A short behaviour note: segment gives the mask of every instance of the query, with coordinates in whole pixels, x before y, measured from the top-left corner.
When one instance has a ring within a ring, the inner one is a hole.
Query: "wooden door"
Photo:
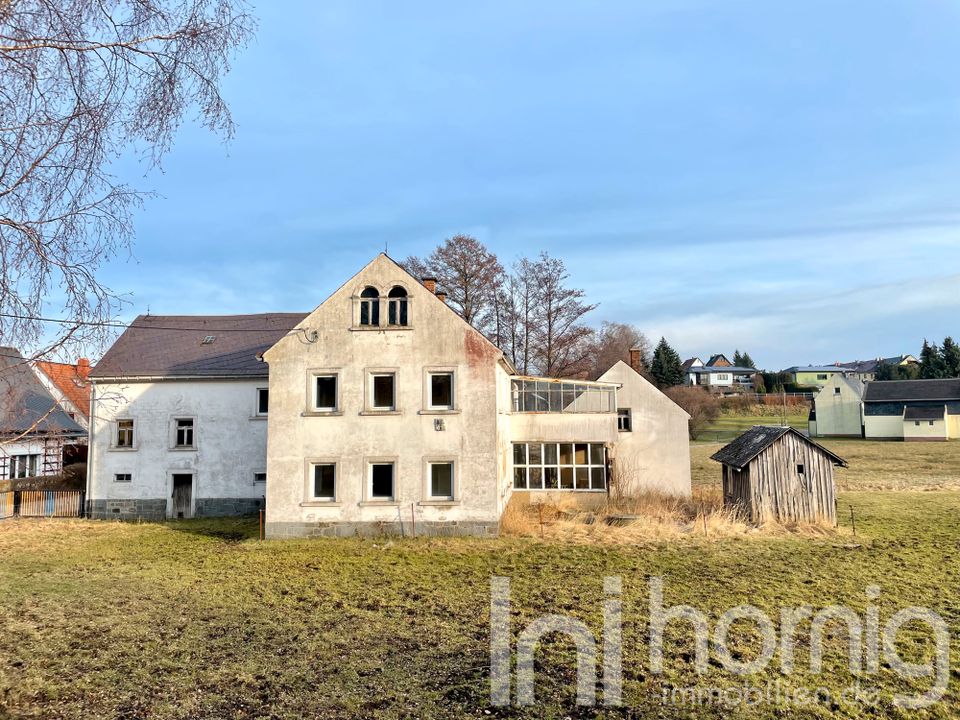
[[[173,508],[172,517],[179,519],[191,518],[192,514],[192,492],[193,476],[190,474],[173,474]]]

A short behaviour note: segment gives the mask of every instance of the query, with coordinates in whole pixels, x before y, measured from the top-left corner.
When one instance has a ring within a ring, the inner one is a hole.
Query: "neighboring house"
[[[866,384],[863,400],[864,425],[865,437],[869,439],[938,440],[960,439],[960,379],[930,379],[928,380],[876,381]]]
[[[877,358],[870,360],[839,363],[839,367],[845,369],[848,375],[865,382],[874,381],[879,365],[886,364],[893,366],[901,366],[918,365],[919,361],[912,355],[907,354],[883,358]]]
[[[810,435],[814,437],[825,437],[834,436],[859,438],[863,436],[863,421],[862,398],[865,384],[859,379],[838,374],[834,374],[815,396],[810,416],[809,427]]]
[[[90,374],[92,415],[88,469],[88,507],[92,517],[153,518],[246,514],[261,508],[265,493],[267,462],[268,367],[258,356],[302,320],[304,314],[264,314],[233,316],[141,316],[121,335]]]
[[[742,512],[754,522],[825,522],[836,525],[836,501],[833,465],[847,466],[842,458],[790,427],[755,426],[710,457],[723,465],[722,478],[724,505]]]
[[[754,375],[758,372],[753,368],[749,368],[733,366],[721,353],[712,356],[705,365],[699,358],[690,358],[681,365],[684,375],[684,384],[703,386],[719,389],[738,387],[752,387]]]
[[[263,355],[270,366],[271,409],[268,424],[266,531],[272,537],[402,531],[415,525],[417,532],[495,534],[507,502],[562,496],[595,502],[604,500],[611,484],[626,495],[649,489],[684,495],[691,493],[686,414],[622,361],[594,382],[518,376],[501,351],[393,260],[382,253],[297,325],[298,334],[283,337]]]
[[[34,361],[32,365],[37,377],[67,414],[86,431],[89,426],[89,408],[90,394],[88,378],[91,369],[88,358],[80,358],[76,364],[63,363],[47,361]]]
[[[86,431],[64,411],[40,381],[28,362],[16,348],[0,347],[0,479],[16,479],[29,477],[57,475],[62,469],[65,456],[72,457],[77,447],[85,442]]]
[[[838,365],[814,366],[793,366],[781,372],[791,375],[791,382],[795,385],[805,387],[823,387],[836,375],[844,375],[848,374],[848,370]]]
[[[945,379],[861,382],[856,379],[837,376],[816,395],[810,425],[810,435],[823,437],[833,435],[909,441],[960,439],[960,379]],[[863,430],[856,430],[859,418]]]

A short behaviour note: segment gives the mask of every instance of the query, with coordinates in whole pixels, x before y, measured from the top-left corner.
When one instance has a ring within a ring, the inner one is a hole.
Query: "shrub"
[[[706,426],[720,415],[720,402],[718,398],[701,388],[689,386],[675,386],[665,390],[666,395],[690,415],[689,426],[690,439],[694,439]]]

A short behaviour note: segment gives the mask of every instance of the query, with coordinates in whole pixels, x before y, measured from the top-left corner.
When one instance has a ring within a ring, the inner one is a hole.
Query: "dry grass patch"
[[[786,524],[768,523],[758,527],[752,524],[739,513],[723,506],[719,486],[695,486],[692,498],[652,493],[611,501],[591,510],[580,507],[574,497],[554,502],[528,503],[512,501],[508,506],[501,521],[501,534],[508,536],[540,538],[547,540],[579,543],[636,544],[682,539],[708,541],[736,537],[768,538],[782,536],[823,537],[845,532],[827,525],[794,523]]]

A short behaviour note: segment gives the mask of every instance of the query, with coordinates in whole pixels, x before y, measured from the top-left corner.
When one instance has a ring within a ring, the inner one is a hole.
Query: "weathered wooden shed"
[[[754,522],[827,522],[836,525],[836,499],[833,472],[834,465],[846,466],[846,462],[834,453],[790,427],[772,426],[755,426],[710,457],[723,465],[723,484],[724,506],[741,509]]]

